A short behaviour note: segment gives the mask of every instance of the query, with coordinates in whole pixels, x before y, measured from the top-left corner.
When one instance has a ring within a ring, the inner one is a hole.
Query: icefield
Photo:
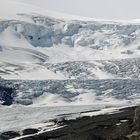
[[[140,21],[114,21],[98,20],[67,15],[51,11],[16,1],[4,0],[2,3],[0,0],[0,131],[14,130],[29,127],[34,127],[52,119],[58,118],[66,114],[72,114],[67,117],[69,118],[74,117],[74,118],[82,116],[81,112],[94,111],[93,115],[107,112],[116,109],[128,106],[138,105],[140,100]],[[3,8],[7,5],[7,9]]]

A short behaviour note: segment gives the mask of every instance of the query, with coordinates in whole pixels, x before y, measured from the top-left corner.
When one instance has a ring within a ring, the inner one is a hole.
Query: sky
[[[46,9],[55,11],[62,12],[73,15],[81,16],[86,17],[90,17],[96,19],[110,19],[121,20],[140,19],[140,0],[18,0],[26,3],[30,3]]]

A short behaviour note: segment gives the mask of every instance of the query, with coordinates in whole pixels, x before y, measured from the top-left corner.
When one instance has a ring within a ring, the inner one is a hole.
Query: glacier
[[[0,131],[4,131],[16,129],[22,129],[37,124],[43,123],[54,118],[58,118],[64,114],[75,114],[79,117],[83,111],[87,111],[91,110],[99,112],[107,108],[111,109],[129,106],[138,105],[140,100],[140,80],[140,21],[112,21],[88,19],[70,16],[49,11],[36,7],[14,1],[5,0],[5,2],[0,3],[0,75],[0,111],[2,115],[0,115]],[[10,13],[4,7],[4,6],[8,6]],[[31,117],[30,112],[32,112]]]

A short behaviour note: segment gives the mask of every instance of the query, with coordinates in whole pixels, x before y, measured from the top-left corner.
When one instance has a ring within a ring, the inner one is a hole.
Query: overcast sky
[[[86,17],[90,17],[100,19],[126,19],[124,20],[133,19],[140,19],[140,0],[19,0],[19,1],[31,3],[32,5],[32,3],[38,6],[52,10],[60,12],[62,12],[74,15],[82,16]]]

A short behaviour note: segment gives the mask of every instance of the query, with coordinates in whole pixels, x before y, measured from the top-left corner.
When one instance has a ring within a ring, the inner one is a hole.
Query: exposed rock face
[[[140,130],[140,106],[136,108],[135,113],[134,120],[135,128],[138,130]]]
[[[7,132],[1,133],[0,136],[0,140],[7,140],[20,136],[19,132],[9,131]]]
[[[3,105],[11,105],[13,101],[13,98],[14,90],[11,88],[3,86],[0,86],[0,100],[4,101],[3,102],[2,106]]]
[[[23,135],[28,135],[37,133],[39,130],[37,129],[26,129],[24,130],[23,131]]]

